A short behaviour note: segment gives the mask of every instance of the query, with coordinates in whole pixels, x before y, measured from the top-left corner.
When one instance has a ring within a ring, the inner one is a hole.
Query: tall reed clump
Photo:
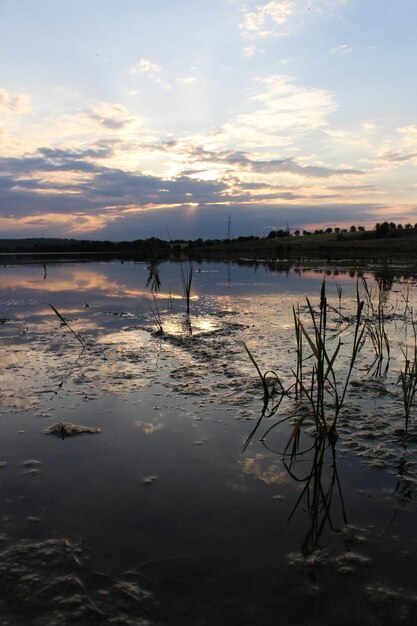
[[[378,376],[384,375],[388,372],[390,357],[390,342],[386,331],[384,302],[383,283],[378,283],[377,302],[375,306],[373,299],[373,291],[369,287],[365,278],[362,277],[362,283],[364,290],[364,304],[366,324],[367,335],[370,339],[375,353],[375,359],[370,367],[370,371],[373,367],[373,373]]]
[[[341,381],[336,372],[336,362],[342,347],[342,339],[338,338],[335,348],[333,350],[334,340],[328,338],[328,306],[325,281],[323,281],[320,296],[319,309],[317,313],[308,298],[306,298],[310,331],[306,323],[301,320],[299,313],[295,313],[296,325],[296,336],[301,332],[311,352],[312,366],[308,376],[301,377],[299,371],[294,372],[297,381],[310,405],[318,433],[325,435],[334,440],[337,435],[336,431],[337,421],[344,402],[351,375],[353,371],[358,354],[363,344],[365,326],[362,320],[364,301],[360,299],[358,285],[356,291],[356,309],[354,330],[350,357],[347,372]],[[295,429],[299,429],[305,416],[299,419]]]
[[[412,357],[409,358],[407,346],[405,350],[401,347],[405,361],[404,362],[404,367],[400,372],[400,377],[402,393],[402,397],[405,414],[405,426],[407,431],[411,409],[417,390],[417,333],[415,324],[413,318],[411,318],[414,343]]]
[[[191,263],[190,263],[185,271],[181,264],[181,279],[183,288],[184,296],[186,300],[186,312],[188,316],[190,312],[190,307],[191,289],[193,274],[193,267]]]

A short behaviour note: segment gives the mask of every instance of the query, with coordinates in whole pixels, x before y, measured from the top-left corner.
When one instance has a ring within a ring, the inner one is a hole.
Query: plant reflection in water
[[[308,529],[302,542],[301,549],[306,557],[320,546],[320,540],[327,525],[335,533],[340,532],[343,526],[347,524],[347,518],[340,480],[337,469],[336,454],[336,442],[330,438],[314,433],[312,445],[300,449],[300,440],[310,439],[305,431],[301,431],[297,423],[293,430],[284,450],[275,450],[268,443],[267,436],[272,429],[289,419],[286,417],[271,426],[264,434],[260,440],[267,450],[282,457],[283,465],[292,479],[303,485],[299,496],[288,518],[288,522],[293,518],[300,507],[304,510],[308,517]],[[260,418],[245,442],[242,452],[246,449],[259,427],[264,417],[270,417],[279,407],[286,392],[283,392],[276,403],[268,409],[268,402],[264,403]],[[301,472],[308,464],[308,472]]]
[[[326,525],[334,532],[340,532],[342,526],[347,524],[347,518],[340,481],[337,470],[335,443],[323,437],[316,437],[313,446],[310,450],[300,452],[298,448],[299,438],[297,435],[296,442],[288,458],[284,456],[283,462],[290,476],[296,481],[303,484],[300,495],[291,512],[288,521],[292,519],[301,504],[308,517],[309,522],[308,529],[301,546],[303,554],[307,556],[320,546],[320,540]],[[304,464],[307,460],[311,465],[306,475],[300,475],[298,471],[299,464]],[[335,520],[338,515],[340,519],[340,527]]]

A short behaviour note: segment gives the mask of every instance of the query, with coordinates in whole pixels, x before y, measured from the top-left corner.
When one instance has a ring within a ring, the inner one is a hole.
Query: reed
[[[188,316],[190,313],[190,307],[191,289],[193,274],[193,267],[191,263],[190,263],[185,271],[181,264],[181,279],[183,288],[184,296],[186,299],[186,312]]]
[[[181,322],[181,325],[182,331],[186,336],[190,337],[194,334],[193,333],[191,318],[189,315],[185,315]]]
[[[369,288],[368,284],[365,278],[361,277],[362,284],[364,291],[364,307],[366,323],[366,331],[372,345],[375,354],[375,358],[369,369],[373,371],[374,375],[381,376],[387,374],[389,368],[390,356],[390,344],[386,329],[386,319],[384,306],[383,289],[383,283],[378,282],[377,304],[374,303],[373,290]]]
[[[310,350],[313,363],[310,372],[309,380],[301,379],[297,372],[293,372],[310,405],[318,433],[326,435],[330,438],[335,438],[337,421],[344,402],[349,382],[360,350],[363,344],[365,326],[362,322],[362,314],[364,306],[364,301],[360,299],[358,284],[356,291],[356,303],[355,326],[348,368],[343,381],[336,374],[336,363],[343,345],[340,335],[334,349],[332,349],[333,340],[328,338],[328,307],[325,282],[323,280],[320,296],[319,309],[317,313],[308,298],[306,298],[311,331],[297,314],[298,325]],[[301,416],[298,429],[305,417]]]
[[[409,359],[408,352],[408,348],[405,349],[401,348],[405,360],[404,363],[404,367],[400,372],[400,378],[402,393],[402,397],[405,414],[405,427],[408,431],[409,420],[411,408],[417,391],[417,333],[415,324],[412,318],[413,340],[414,343],[412,357]]]
[[[339,305],[339,316],[342,317],[342,295],[343,289],[340,283],[336,283],[336,289],[338,297]]]
[[[159,271],[159,265],[155,260],[151,260],[147,268],[149,272],[148,277],[146,283],[146,287],[150,286],[152,293],[160,291],[161,287],[161,283]]]
[[[86,347],[86,343],[82,337],[75,331],[73,329],[68,322],[63,316],[53,305],[49,304],[50,308],[52,309],[63,325],[67,327],[72,334],[74,335],[81,345],[83,349],[83,351]]]
[[[171,289],[171,285],[169,283],[168,305],[167,306],[168,311],[171,313],[172,313],[174,304],[174,302]]]
[[[292,387],[286,390],[283,385],[277,373],[273,370],[268,370],[263,374],[254,356],[244,341],[243,345],[261,380],[263,391],[263,408],[257,422],[244,443],[242,453],[247,447],[257,431],[264,418],[269,418],[276,414],[284,398],[288,394]],[[274,427],[281,423],[290,419],[290,416],[287,416],[274,425]]]
[[[404,303],[404,310],[403,315],[406,320],[408,316],[412,316],[412,310],[410,306],[410,287],[409,283],[407,283],[401,295]]]
[[[156,327],[156,331],[153,334],[157,336],[160,336],[164,334],[162,318],[156,298],[153,292],[153,306],[148,300],[147,303],[149,308]]]
[[[289,395],[294,388],[296,400],[302,395],[306,398],[310,410],[298,414],[284,452],[285,453],[290,445],[296,448],[302,425],[306,418],[312,415],[318,435],[335,442],[337,435],[336,427],[340,412],[344,404],[348,387],[358,355],[364,343],[365,324],[362,319],[364,301],[360,299],[358,283],[356,287],[356,312],[354,316],[354,329],[350,354],[343,377],[335,371],[341,356],[343,343],[340,333],[332,336],[328,328],[328,312],[331,308],[327,301],[325,280],[321,288],[318,312],[313,306],[310,300],[306,297],[308,318],[305,323],[301,318],[300,307],[293,307],[294,329],[296,341],[296,350],[297,358],[296,369],[292,371],[295,381],[289,388],[285,389],[276,371],[271,369],[263,373],[249,347],[243,342],[244,347],[257,372],[262,384],[264,406],[258,421],[244,444],[244,450],[258,429],[264,417],[270,417],[276,413],[284,397]],[[294,414],[289,414],[268,428],[262,439],[276,426],[293,418]],[[311,366],[307,372],[304,363],[311,362]],[[278,402],[273,400],[278,394]]]
[[[284,388],[282,383],[277,373],[273,370],[267,370],[264,374],[260,369],[252,353],[245,342],[242,343],[251,361],[255,367],[259,376],[261,380],[264,393],[264,399],[268,400],[272,398],[276,384],[280,388],[281,392],[284,392]],[[272,381],[271,390],[269,389],[268,384],[268,376]]]
[[[296,309],[293,305],[293,313],[294,327],[296,342],[296,356],[295,387],[295,396],[297,400],[302,393],[303,369],[303,334],[300,323],[300,310],[298,304]]]

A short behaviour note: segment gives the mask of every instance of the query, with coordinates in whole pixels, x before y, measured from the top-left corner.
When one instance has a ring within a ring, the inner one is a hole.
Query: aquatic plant
[[[172,294],[170,282],[169,284],[169,288],[168,301],[167,308],[168,312],[172,313],[173,309],[174,302]]]
[[[191,337],[193,333],[191,318],[189,315],[185,315],[181,322],[181,326],[183,333],[187,336]]]
[[[404,351],[403,346],[400,346],[405,360],[404,367],[400,372],[400,377],[402,393],[402,397],[405,414],[405,420],[406,430],[408,430],[408,426],[411,408],[414,400],[417,389],[417,333],[415,324],[412,318],[413,340],[413,351],[412,358],[409,358],[407,346]]]
[[[306,297],[308,320],[302,321],[300,307],[293,307],[294,329],[297,346],[296,350],[297,358],[296,369],[291,371],[296,381],[286,390],[275,370],[269,369],[263,374],[247,344],[243,342],[244,347],[262,382],[264,404],[260,418],[244,444],[245,449],[257,430],[264,417],[270,417],[276,413],[284,397],[294,388],[296,399],[303,394],[311,410],[299,412],[286,447],[285,452],[291,443],[296,446],[302,424],[309,416],[313,417],[317,433],[334,441],[337,436],[336,428],[339,415],[344,403],[351,376],[360,350],[364,341],[365,325],[362,319],[364,301],[360,299],[358,283],[356,289],[356,311],[352,322],[354,329],[350,355],[344,377],[336,373],[336,366],[341,358],[341,350],[343,343],[340,333],[331,336],[328,331],[328,313],[331,308],[327,301],[325,280],[323,281],[320,294],[319,310],[317,312],[308,298]],[[263,438],[276,426],[291,419],[295,415],[288,415],[268,428]],[[278,401],[271,402],[278,389],[279,395]],[[306,373],[304,365],[307,361],[312,364]]]
[[[410,306],[410,286],[408,282],[407,282],[405,286],[405,288],[401,294],[403,302],[404,302],[404,310],[403,314],[406,319],[410,314],[412,318],[412,310]]]
[[[183,287],[184,296],[186,299],[186,312],[188,316],[190,312],[190,305],[191,289],[193,273],[193,267],[191,263],[190,263],[185,271],[181,264],[181,279]]]
[[[157,301],[156,296],[152,292],[153,300],[153,307],[148,300],[147,303],[149,308],[156,327],[155,335],[159,336],[163,334],[164,332],[162,318]]]
[[[386,320],[384,304],[384,295],[383,282],[378,282],[377,303],[374,303],[373,290],[369,288],[368,284],[365,278],[361,277],[362,284],[364,292],[364,309],[366,329],[366,333],[370,340],[376,357],[368,369],[378,376],[384,375],[388,372],[390,359],[390,344],[386,329]]]
[[[302,392],[303,368],[303,343],[302,339],[303,335],[301,328],[300,321],[300,310],[298,304],[296,310],[293,305],[293,314],[294,326],[296,341],[296,357],[295,388],[295,395],[297,399]]]
[[[154,260],[152,260],[147,267],[149,273],[146,284],[146,287],[151,286],[151,293],[160,291],[161,286],[161,282],[159,272],[159,267],[158,263]]]
[[[277,373],[273,370],[268,370],[263,374],[254,356],[244,341],[243,345],[261,380],[263,391],[263,408],[255,426],[247,438],[243,445],[242,452],[246,449],[259,427],[265,417],[269,418],[276,414],[284,398],[288,394],[292,387],[286,390],[283,385]],[[279,422],[287,421],[290,418],[287,416]]]
[[[261,372],[260,368],[257,363],[254,356],[245,342],[243,341],[243,345],[251,361],[255,367],[260,378],[262,383],[264,394],[264,399],[269,400],[272,396],[277,384],[281,391],[283,392],[284,388],[280,379],[277,373],[273,370],[268,370],[264,373]],[[272,382],[271,389],[268,386],[268,382]]]
[[[336,289],[338,297],[339,303],[339,312],[341,316],[342,302],[342,295],[343,289],[340,283],[336,283]]]
[[[61,314],[53,305],[49,304],[50,307],[54,312],[60,320],[62,325],[66,326],[81,344],[83,349],[87,348],[86,347],[86,343],[82,337],[76,332],[73,329],[67,321]]]
[[[358,354],[362,346],[365,327],[362,321],[362,314],[364,306],[364,301],[360,299],[358,285],[356,291],[356,308],[354,330],[351,352],[347,372],[342,381],[336,374],[336,362],[343,344],[339,335],[336,346],[333,350],[331,344],[335,341],[328,338],[328,307],[325,281],[323,281],[320,294],[319,310],[316,312],[308,297],[306,299],[311,330],[308,329],[306,323],[301,320],[300,315],[296,313],[297,321],[297,333],[301,331],[311,352],[312,364],[309,374],[309,381],[301,378],[297,372],[293,372],[310,405],[318,433],[326,435],[330,438],[335,438],[337,421],[344,402],[351,375],[353,371]],[[295,427],[299,428],[306,415],[303,415]]]

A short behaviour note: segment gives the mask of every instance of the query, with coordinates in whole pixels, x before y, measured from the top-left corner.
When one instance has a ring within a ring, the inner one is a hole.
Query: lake
[[[413,310],[417,295],[415,276],[404,268],[332,266],[327,263],[193,263],[165,262],[158,264],[64,260],[11,261],[9,257],[0,270],[1,367],[0,464],[1,493],[0,570],[0,624],[111,624],[196,626],[297,625],[358,625],[415,624],[417,619],[416,556],[417,407],[405,415],[404,394],[412,394],[416,351]],[[313,397],[319,369],[314,376],[314,324],[320,321],[319,300],[325,278],[328,354],[335,355],[322,408],[330,423],[334,417],[336,386],[339,400],[347,387],[337,419],[337,437],[317,436],[309,394]],[[297,347],[294,317],[302,322],[302,375],[297,373]],[[357,329],[363,330],[353,364],[352,349]],[[65,424],[85,427],[87,432],[70,435]],[[357,292],[365,304],[357,327]],[[188,314],[184,287],[192,278]]]

